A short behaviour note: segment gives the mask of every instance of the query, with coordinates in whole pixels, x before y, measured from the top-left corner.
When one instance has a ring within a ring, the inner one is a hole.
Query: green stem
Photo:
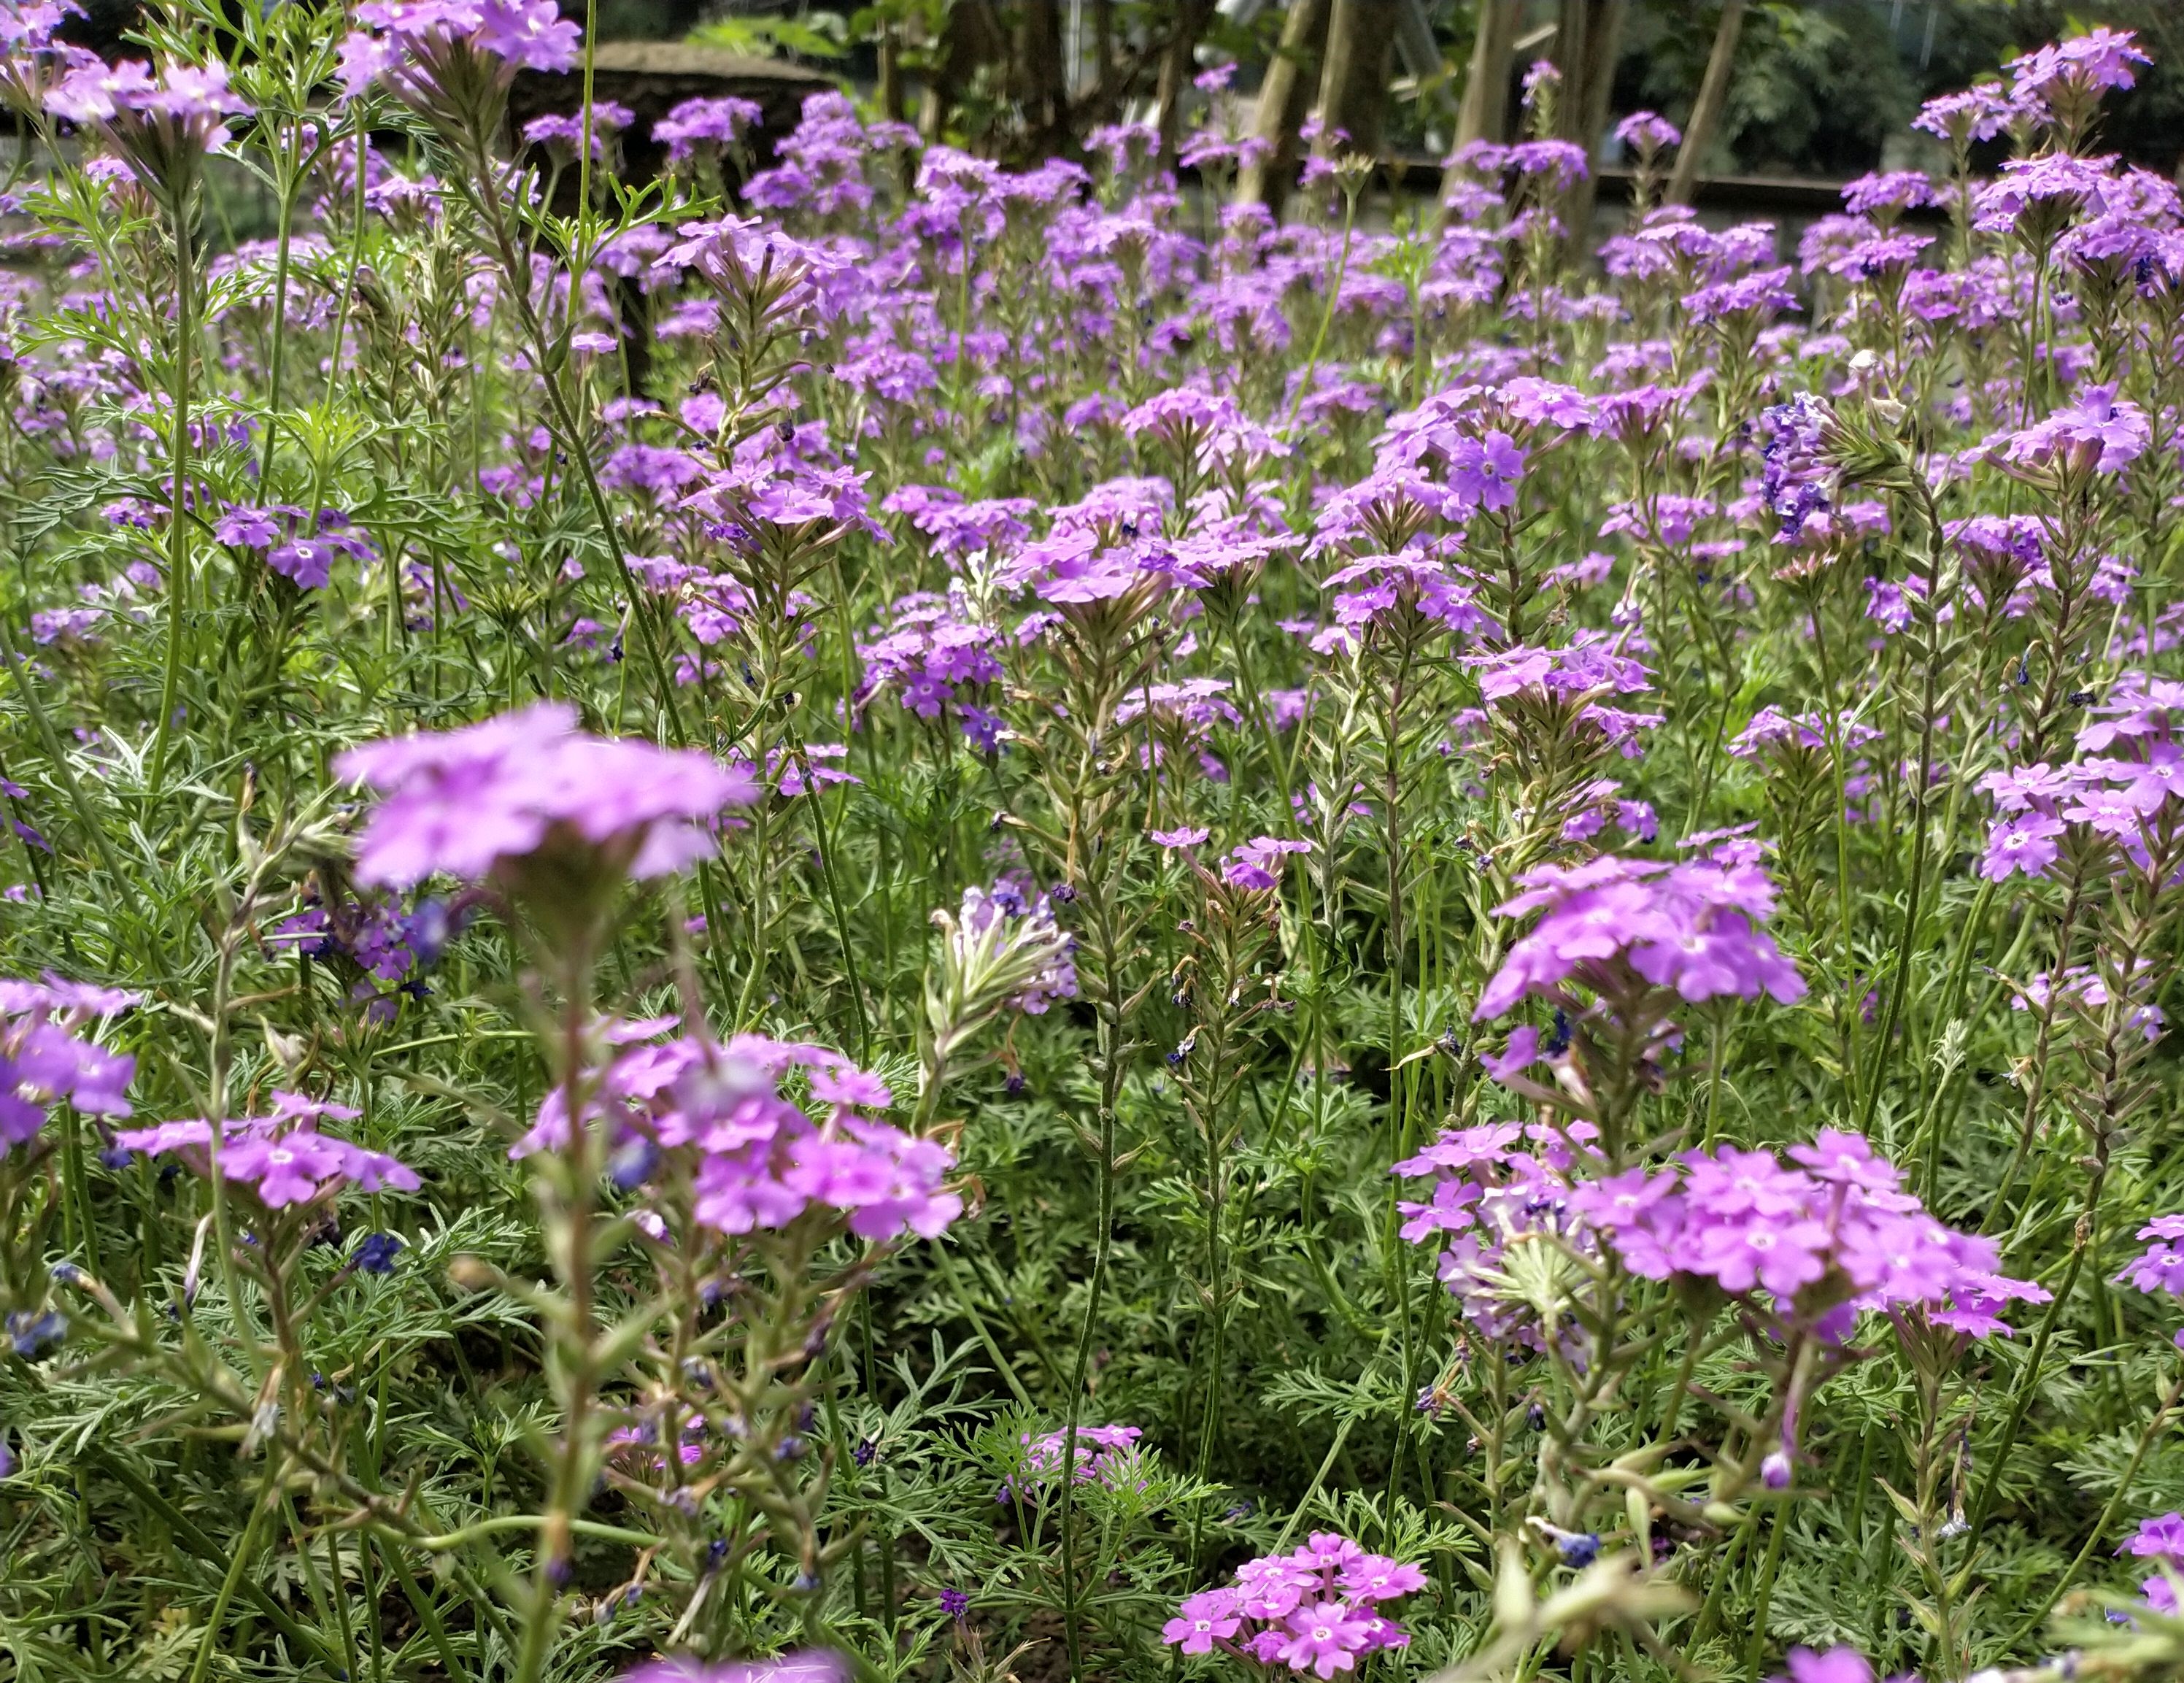
[[[147,805],[155,803],[163,783],[178,694],[191,591],[190,543],[193,522],[187,507],[189,445],[188,425],[192,350],[194,294],[188,186],[177,188],[170,204],[176,262],[177,332],[173,396],[174,412],[170,449],[172,473],[169,518],[170,559],[167,587],[167,644],[159,706],[148,776]]]
[[[203,1683],[224,1627],[227,1610],[242,1583],[243,1575],[254,1558],[259,1526],[271,1508],[278,1462],[270,1456],[241,1538],[237,1541],[214,1605],[208,1616],[187,1683]]]

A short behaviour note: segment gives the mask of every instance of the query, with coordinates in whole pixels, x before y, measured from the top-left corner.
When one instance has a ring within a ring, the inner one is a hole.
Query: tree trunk
[[[1397,0],[1333,0],[1318,105],[1323,131],[1315,149],[1324,154],[1335,150],[1337,129],[1347,133],[1350,150],[1371,156],[1379,151],[1386,108],[1397,21]]]
[[[1704,155],[1710,147],[1727,101],[1747,0],[1725,0],[1700,88],[1675,162],[1665,196],[1665,203],[1690,204]]]
[[[1480,0],[1479,24],[1457,119],[1456,148],[1482,139],[1500,143],[1506,138],[1509,72],[1524,0]]]
[[[1193,76],[1195,49],[1214,14],[1215,0],[1176,0],[1173,30],[1162,58],[1156,87],[1157,127],[1160,137],[1160,159],[1162,167],[1173,169],[1179,144],[1182,113]]]
[[[1596,192],[1596,157],[1607,122],[1627,9],[1627,0],[1591,0],[1580,74],[1566,88],[1568,137],[1586,152],[1587,174],[1570,192],[1565,207],[1565,220],[1574,252],[1581,258],[1591,249],[1591,229]]]
[[[1265,157],[1247,163],[1240,171],[1234,195],[1236,203],[1263,203],[1278,215],[1295,165],[1299,129],[1318,84],[1316,72],[1324,42],[1330,0],[1291,0],[1276,53],[1264,74],[1255,111],[1252,134],[1268,147]]]
[[[1018,42],[1022,73],[1023,109],[1028,149],[1034,160],[1074,151],[1067,94],[1067,67],[1065,64],[1061,0],[1025,0],[1021,19]]]

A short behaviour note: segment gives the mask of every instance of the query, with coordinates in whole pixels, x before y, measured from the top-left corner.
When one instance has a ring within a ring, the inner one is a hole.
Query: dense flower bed
[[[760,168],[744,101],[694,100],[654,126],[671,173],[644,191],[614,179],[622,107],[505,129],[514,74],[577,66],[582,36],[544,0],[381,0],[337,13],[176,11],[118,66],[63,44],[55,5],[0,12],[0,92],[34,141],[5,197],[1,939],[0,1397],[1,1644],[20,1676],[705,1680],[1449,1675],[2159,1677],[2184,1674],[2181,1181],[2171,1010],[2184,876],[2184,209],[2172,184],[2100,153],[2100,105],[2148,60],[2107,30],[2039,49],[1919,118],[1943,168],[1868,176],[1795,239],[1658,203],[1674,129],[1630,117],[1638,202],[1596,254],[1561,225],[1588,160],[1555,134],[1552,73],[1527,78],[1528,138],[1452,159],[1443,204],[1386,203],[1340,136],[1321,136],[1288,221],[1220,192],[1249,152],[1215,70],[1180,189],[1147,130],[1101,131],[1092,159],[1011,174],[822,94]],[[237,170],[264,188],[270,237],[232,237]]]

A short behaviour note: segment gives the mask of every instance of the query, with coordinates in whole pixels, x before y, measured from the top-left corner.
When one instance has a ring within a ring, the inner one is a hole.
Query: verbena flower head
[[[269,1114],[227,1121],[221,1127],[219,1171],[223,1180],[248,1189],[267,1209],[276,1210],[331,1197],[346,1189],[369,1194],[386,1190],[415,1191],[421,1184],[416,1173],[391,1156],[320,1131],[320,1121],[354,1122],[362,1114],[351,1107],[276,1090]],[[198,1117],[117,1134],[119,1146],[151,1155],[177,1153],[202,1175],[212,1172],[212,1123]]]
[[[1638,153],[1643,159],[1681,144],[1682,134],[1673,124],[1649,109],[1634,112],[1619,121],[1612,132],[1618,142]]]
[[[1391,1167],[1396,1178],[1434,1180],[1429,1201],[1401,1203],[1401,1236],[1408,1241],[1443,1243],[1436,1273],[1467,1322],[1485,1337],[1539,1351],[1572,1335],[1566,1316],[1543,1321],[1540,1303],[1509,1289],[1514,1253],[1525,1252],[1551,1270],[1560,1271],[1565,1255],[1596,1256],[1597,1247],[1572,1210],[1570,1171],[1578,1150],[1596,1135],[1591,1124],[1578,1121],[1562,1131],[1542,1123],[1491,1123],[1444,1132],[1421,1152]],[[1497,1079],[1540,1058],[1537,1033],[1520,1029],[1503,1057],[1485,1062]]]
[[[351,95],[382,81],[443,127],[484,122],[494,116],[518,70],[563,73],[576,64],[582,35],[577,25],[562,19],[553,0],[366,0],[354,9],[359,28],[345,38],[341,49],[341,77]]]
[[[2143,411],[2130,401],[2116,398],[2114,384],[2087,387],[2073,404],[2058,410],[2031,426],[2008,437],[2003,446],[2003,457],[2010,463],[2048,467],[2076,477],[2120,473],[2143,453],[2151,442],[2150,423]]]
[[[730,96],[694,98],[680,103],[652,125],[651,139],[666,147],[670,164],[687,163],[704,148],[717,152],[735,143],[763,116],[761,108],[752,100]]]
[[[84,1036],[84,1031],[136,1005],[140,997],[132,992],[74,984],[49,973],[40,982],[0,978],[0,1153],[31,1140],[42,1127],[53,1104],[64,1101],[87,1115],[126,1117],[132,1110],[125,1095],[136,1067],[133,1056],[110,1052]]]
[[[763,1659],[710,1663],[693,1658],[672,1658],[649,1663],[624,1674],[620,1683],[845,1683],[854,1675],[849,1662],[842,1655],[826,1650],[806,1650]]]
[[[1732,995],[1749,1000],[1765,994],[1786,1005],[1803,997],[1805,984],[1795,968],[1756,927],[1772,912],[1774,889],[1760,869],[1698,861],[1672,866],[1610,855],[1577,867],[1543,866],[1518,878],[1523,892],[1495,909],[1501,917],[1543,914],[1531,930],[1518,939],[1477,1003],[1475,1021],[1502,1016],[1529,995],[1562,997],[1573,984],[1606,997],[1628,995],[1635,984],[1672,992],[1688,1004]]]
[[[710,854],[716,844],[711,828],[725,808],[755,799],[754,783],[697,751],[665,750],[636,739],[598,738],[578,730],[574,710],[559,703],[542,703],[476,725],[387,740],[348,750],[337,761],[337,775],[381,793],[359,838],[355,875],[365,884],[407,888],[439,873],[474,880],[488,878],[526,861],[556,861],[577,873],[658,877]]]
[[[224,149],[230,120],[251,110],[249,104],[230,88],[226,65],[216,60],[205,67],[164,61],[156,71],[141,60],[125,60],[110,67],[94,57],[78,63],[43,96],[46,110],[84,131],[105,135],[142,185],[156,192],[173,192],[187,188],[203,155]]]
[[[688,1185],[692,1201],[679,1215],[714,1233],[732,1235],[804,1227],[846,1231],[873,1241],[937,1235],[961,1213],[962,1201],[943,1184],[955,1159],[944,1147],[858,1112],[888,1106],[893,1096],[884,1084],[830,1047],[746,1034],[717,1045],[696,1034],[657,1039],[671,1024],[649,1022],[605,1025],[605,1062],[588,1097],[587,1125],[604,1131],[613,1177],[627,1187]],[[559,1087],[541,1103],[536,1123],[510,1155],[564,1148],[571,1140],[566,1092]],[[784,1087],[800,1075],[805,1097],[792,1097]]]
[[[1073,1482],[1117,1484],[1131,1464],[1144,1429],[1135,1426],[1080,1424],[1077,1429]],[[997,1503],[1036,1499],[1050,1491],[1067,1456],[1069,1433],[1065,1429],[1035,1435],[1026,1432],[1018,1438],[1022,1454],[1010,1478],[1003,1481],[996,1494]]]
[[[937,908],[931,919],[944,934],[941,950],[927,986],[926,1015],[933,1055],[942,1064],[997,1013],[1010,1008],[1033,1016],[1044,1015],[1055,1000],[1076,997],[1078,982],[1072,956],[1076,941],[1056,923],[1051,897],[1019,879],[1005,876],[989,888],[968,887],[956,913]]]
[[[1358,1660],[1377,1651],[1407,1647],[1409,1634],[1378,1609],[1425,1586],[1424,1569],[1368,1551],[1335,1533],[1313,1533],[1306,1545],[1286,1555],[1261,1557],[1238,1568],[1231,1585],[1187,1597],[1162,1630],[1162,1641],[1187,1655],[1204,1655],[1217,1648],[1264,1668],[1279,1667],[1324,1680],[1356,1669]]]
[[[1285,855],[1308,855],[1315,850],[1311,840],[1261,836],[1240,844],[1218,866],[1221,880],[1232,888],[1264,892],[1276,889],[1279,883]]]
[[[1999,1312],[2010,1301],[2046,1302],[2044,1288],[1999,1273],[1999,1248],[1990,1240],[1952,1230],[1930,1216],[1860,1135],[1828,1129],[1809,1145],[1792,1147],[1786,1164],[1770,1152],[1724,1145],[1712,1152],[1691,1151],[1658,1172],[1639,1169],[1579,1187],[1569,1198],[1572,1209],[1636,1274],[1659,1280],[1676,1276],[1708,1280],[1732,1297],[1764,1292],[1780,1319],[1811,1324],[1839,1340],[1858,1310],[1919,1314],[1927,1324],[1975,1338],[2008,1330]]]

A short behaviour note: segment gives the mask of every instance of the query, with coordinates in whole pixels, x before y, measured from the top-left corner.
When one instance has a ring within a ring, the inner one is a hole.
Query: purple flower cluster
[[[853,702],[861,710],[883,689],[894,689],[904,708],[924,719],[938,719],[953,705],[964,733],[983,750],[996,745],[999,716],[973,700],[974,693],[1001,678],[1003,669],[995,652],[1002,640],[999,629],[972,619],[959,594],[916,593],[899,599],[891,608],[887,626],[874,628],[869,642],[858,644],[855,651],[864,664],[864,676]]]
[[[377,560],[377,550],[368,538],[350,530],[348,516],[338,510],[321,509],[314,519],[309,510],[296,505],[279,504],[269,506],[230,506],[214,524],[214,537],[230,548],[261,555],[267,568],[304,589],[324,588],[332,582],[333,562],[343,557],[369,563]]]
[[[335,1196],[345,1188],[367,1193],[387,1190],[415,1191],[421,1184],[416,1173],[391,1156],[320,1131],[323,1120],[353,1122],[362,1114],[353,1108],[290,1092],[275,1091],[270,1113],[225,1122],[221,1126],[218,1170],[223,1181],[248,1189],[267,1209],[276,1210]],[[203,1118],[173,1121],[116,1134],[118,1147],[149,1155],[178,1154],[200,1174],[212,1173],[212,1123]]]
[[[763,1659],[710,1663],[691,1658],[672,1658],[649,1663],[623,1675],[620,1683],[846,1683],[853,1670],[844,1657],[826,1650],[807,1650]]]
[[[2158,1569],[2142,1581],[2142,1593],[2148,1605],[2158,1613],[2172,1619],[2180,1613],[2176,1580],[2184,1577],[2184,1514],[2174,1511],[2142,1522],[2137,1532],[2117,1549],[2117,1553],[2153,1562]]]
[[[2037,1285],[2002,1275],[1996,1242],[1951,1229],[1926,1212],[1915,1195],[1902,1189],[1900,1174],[1858,1135],[1825,1129],[1812,1144],[1791,1148],[1789,1165],[1768,1151],[1723,1146],[1712,1152],[1691,1151],[1659,1170],[1634,1169],[1578,1187],[1570,1196],[1571,1210],[1636,1273],[1647,1279],[1703,1279],[1735,1297],[1764,1290],[1783,1318],[1815,1325],[1825,1337],[1845,1338],[1858,1312],[1922,1312],[1929,1323],[1975,1338],[2010,1330],[1999,1315],[2009,1301],[2045,1302],[2050,1295]]]
[[[131,1113],[125,1091],[135,1073],[135,1057],[109,1051],[84,1036],[84,1031],[139,1003],[135,993],[73,983],[48,973],[40,982],[0,978],[0,1153],[31,1140],[43,1126],[53,1104],[65,1101],[84,1114],[123,1117]]]
[[[1998,817],[1990,829],[1981,874],[1999,883],[2015,874],[2044,878],[2058,861],[2064,839],[2075,830],[2103,839],[2141,870],[2164,862],[2172,869],[2184,816],[2184,744],[2173,734],[2172,711],[2184,703],[2184,684],[2132,674],[2120,682],[2106,699],[2088,707],[2088,721],[2075,735],[2081,759],[2058,766],[2043,761],[1986,774],[1978,786],[1994,800]]]
[[[1591,1123],[1576,1122],[1563,1131],[1542,1123],[1487,1123],[1444,1133],[1419,1154],[1395,1164],[1390,1173],[1401,1179],[1434,1179],[1429,1201],[1399,1203],[1401,1238],[1409,1242],[1438,1242],[1436,1235],[1447,1235],[1436,1273],[1467,1321],[1485,1337],[1539,1350],[1567,1329],[1541,1326],[1536,1312],[1504,1290],[1502,1266],[1511,1244],[1546,1242],[1568,1246],[1581,1255],[1596,1255],[1597,1247],[1571,1208],[1571,1170],[1580,1148],[1597,1134]],[[1521,1063],[1532,1062],[1537,1039],[1532,1035],[1517,1051]],[[1507,1061],[1494,1060],[1489,1073],[1510,1073]]]
[[[216,60],[206,67],[167,63],[156,70],[141,60],[125,60],[109,66],[88,52],[70,48],[71,69],[43,97],[47,110],[80,128],[103,131],[120,150],[131,169],[148,187],[165,188],[185,178],[191,160],[198,155],[223,149],[229,120],[250,111],[250,105],[230,88],[226,65]]]
[[[1517,940],[1479,998],[1474,1017],[1480,1021],[1503,1015],[1528,995],[1565,1004],[1572,984],[1617,1001],[1643,988],[1669,990],[1689,1004],[1730,995],[1751,1000],[1763,993],[1786,1005],[1803,997],[1805,984],[1795,968],[1756,927],[1772,913],[1774,889],[1757,867],[1696,861],[1674,865],[1606,855],[1575,867],[1541,866],[1518,878],[1522,892],[1494,910],[1505,918],[1543,913],[1532,929]]]
[[[1045,1014],[1055,1000],[1077,997],[1078,978],[1072,958],[1075,940],[1058,928],[1051,896],[1018,878],[1004,876],[988,888],[967,887],[949,928],[961,967],[1011,972],[1013,981],[1006,1004],[1031,1017]]]
[[[1162,1641],[1186,1655],[1206,1655],[1217,1649],[1258,1665],[1330,1679],[1339,1671],[1354,1670],[1360,1658],[1382,1650],[1403,1650],[1411,1640],[1404,1629],[1379,1609],[1424,1586],[1427,1578],[1422,1568],[1366,1552],[1360,1545],[1334,1533],[1313,1533],[1306,1545],[1286,1555],[1260,1557],[1238,1568],[1231,1586],[1199,1592],[1184,1599],[1162,1630]]]
[[[651,139],[666,148],[669,162],[678,164],[691,160],[703,148],[718,151],[733,144],[763,116],[760,108],[753,101],[733,96],[694,98],[680,103],[652,125]]]
[[[352,975],[350,1001],[363,1005],[365,1022],[378,1027],[393,1020],[403,996],[421,1000],[432,991],[423,979],[457,930],[460,912],[437,899],[422,899],[406,914],[380,896],[348,896],[330,906],[313,891],[302,908],[265,931],[265,945],[273,950],[288,950],[315,961],[345,967]]]
[[[1144,1430],[1135,1426],[1080,1424],[1078,1428],[1073,1482],[1117,1484],[1134,1458]],[[1036,1435],[1025,1433],[1018,1439],[1022,1454],[1011,1477],[1000,1484],[994,1500],[1004,1504],[1036,1498],[1050,1488],[1067,1455],[1069,1435],[1066,1429]]]
[[[691,1034],[661,1039],[672,1023],[657,1021],[611,1025],[604,1034],[610,1050],[590,1093],[588,1122],[605,1130],[614,1178],[626,1187],[667,1186],[687,1176],[692,1220],[716,1233],[734,1235],[786,1228],[812,1212],[872,1241],[939,1234],[961,1212],[961,1199],[943,1185],[954,1159],[946,1148],[856,1112],[887,1107],[893,1097],[884,1084],[828,1047],[740,1034],[719,1045]],[[563,1148],[570,1140],[566,1095],[558,1089],[541,1104],[536,1123],[510,1155]],[[807,1096],[800,1102],[783,1093],[782,1083],[800,1071]],[[655,1199],[644,1225],[658,1237],[667,1234]]]
[[[355,8],[356,21],[364,27],[348,35],[341,49],[341,78],[352,94],[384,79],[408,98],[444,98],[465,61],[483,66],[493,81],[505,86],[520,69],[551,73],[566,71],[575,64],[582,33],[577,25],[563,20],[552,0],[367,0]]]
[[[365,884],[407,888],[439,872],[478,880],[506,862],[549,849],[594,855],[600,864],[640,878],[667,873],[708,855],[716,844],[710,828],[726,806],[749,803],[757,793],[752,783],[694,750],[666,750],[638,740],[598,738],[579,731],[572,708],[542,702],[522,711],[447,733],[416,734],[351,749],[336,763],[338,776],[380,791],[359,842],[356,873]]]
[[[1271,891],[1279,885],[1285,855],[1310,855],[1315,849],[1311,840],[1260,836],[1240,844],[1219,864],[1219,876],[1228,887],[1253,891]]]

